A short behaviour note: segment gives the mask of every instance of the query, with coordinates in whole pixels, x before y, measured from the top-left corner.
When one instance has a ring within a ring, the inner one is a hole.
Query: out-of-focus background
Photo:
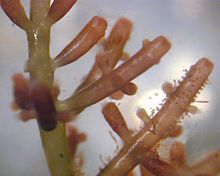
[[[91,1],[87,0],[80,0],[64,18],[53,27],[51,38],[51,53],[53,57],[71,40],[94,15],[105,17],[109,24],[106,35],[119,17],[126,17],[133,21],[133,31],[129,41],[126,46],[125,51],[132,55],[141,47],[142,40],[146,38],[151,40],[160,35],[166,36],[172,44],[172,48],[159,65],[155,66],[134,81],[138,86],[138,91],[136,95],[131,97],[126,97],[121,101],[117,101],[120,109],[128,121],[130,128],[138,129],[141,124],[135,114],[139,107],[145,108],[150,113],[152,109],[155,109],[165,96],[161,90],[161,85],[166,81],[172,81],[178,79],[184,74],[183,70],[187,68],[201,57],[208,57],[214,62],[215,68],[210,78],[210,83],[196,100],[201,101],[208,101],[208,103],[194,103],[200,109],[197,114],[183,121],[185,129],[183,136],[177,139],[183,141],[186,145],[188,161],[192,162],[199,158],[208,152],[212,151],[220,147],[220,142],[219,138],[220,132],[219,103],[220,105],[220,80],[217,75],[220,75],[220,54],[219,50],[220,44],[220,0],[214,0],[138,0],[134,1],[124,0],[95,0]],[[27,58],[27,45],[25,33],[11,22],[0,8],[0,114],[0,176],[49,176],[49,174],[43,152],[36,122],[34,120],[24,123],[19,120],[16,113],[9,108],[12,101],[12,85],[11,78],[12,74],[23,71],[24,65]],[[88,136],[87,142],[80,145],[79,154],[83,153],[85,160],[85,165],[86,175],[93,176],[97,174],[100,167],[104,166],[100,159],[100,156],[106,163],[108,157],[115,154],[116,145],[109,133],[110,129],[100,113],[104,100],[100,103],[87,108],[74,123],[82,132],[86,132]],[[94,47],[88,54],[84,55],[82,59],[73,64],[60,68],[56,73],[56,80],[61,86],[61,99],[69,96],[77,86],[88,71],[94,61],[94,55],[98,51],[99,47]],[[22,0],[28,12],[29,0]],[[120,139],[113,133],[119,144]]]

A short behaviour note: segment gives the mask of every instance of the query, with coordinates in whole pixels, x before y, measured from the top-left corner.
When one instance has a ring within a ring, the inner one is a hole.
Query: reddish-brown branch
[[[2,8],[6,14],[11,20],[14,23],[21,28],[25,30],[27,30],[29,25],[30,25],[30,22],[26,15],[25,11],[21,3],[20,4],[20,0],[2,0],[1,3]]]
[[[123,116],[122,115],[117,106],[113,103],[107,103],[102,110],[102,112],[106,120],[111,127],[121,138],[125,143],[129,142],[130,139],[131,141],[132,135],[131,137],[131,132],[129,131]],[[141,164],[149,171],[154,174],[158,176],[168,176],[166,175],[175,176],[179,176],[179,174],[175,168],[175,167],[164,161],[160,160],[159,156],[154,152],[146,152],[139,156],[140,164]]]
[[[139,119],[140,117],[140,119],[146,126],[151,120],[150,116],[149,116],[144,108],[139,108],[138,110],[137,108],[136,114]]]
[[[105,118],[105,119],[108,123],[112,129],[114,131],[119,135],[124,142],[126,142],[129,138],[130,140],[131,134],[123,117],[117,106],[113,103],[108,103],[103,107],[102,112]]]
[[[170,44],[167,39],[161,36],[152,41],[151,46],[143,46],[140,51],[139,51],[132,57],[128,61],[124,63],[108,74],[102,77],[98,80],[92,84],[78,92],[66,100],[62,101],[57,104],[61,110],[78,110],[84,108],[88,106],[96,103],[101,100],[110,95],[114,92],[121,89],[125,85],[129,82],[148,69],[155,64],[158,64],[161,58],[170,48]]]
[[[83,55],[90,49],[104,36],[107,25],[107,21],[103,18],[96,16],[92,18],[88,23],[76,37],[56,56],[55,61],[56,67],[58,67],[66,65],[75,61],[81,57]]]
[[[147,129],[146,125],[127,145],[125,145],[116,157],[108,164],[106,168],[103,169],[99,175],[107,176],[108,175],[125,175],[139,163],[138,157],[144,152],[148,151],[161,139],[169,134],[172,130],[173,126],[175,126],[182,114],[186,111],[188,107],[194,100],[194,98],[207,79],[213,68],[213,64],[208,60],[203,58],[204,59],[199,60],[196,64],[192,66],[186,77],[180,84],[178,88],[176,89],[165,103],[161,109],[155,116],[153,119],[156,123],[153,133],[149,131],[149,126]]]
[[[118,20],[112,30],[108,39],[104,45],[104,52],[108,53],[109,56],[110,54],[109,64],[111,68],[114,68],[118,61],[121,57],[123,53],[123,49],[128,39],[129,39],[132,28],[132,22],[129,20],[125,18],[122,18]]]
[[[113,69],[111,62],[111,55],[108,54],[108,52],[103,52],[96,55],[96,63],[101,71],[102,73],[99,74],[105,75],[109,74]],[[121,92],[128,95],[134,95],[136,93],[137,89],[137,88],[136,84],[129,82],[131,83],[128,83],[121,88]]]
[[[136,84],[135,84],[131,82],[122,87],[121,91],[126,94],[129,95],[133,95],[137,92],[137,88]]]
[[[52,23],[53,24],[60,20],[63,16],[65,16],[72,7],[76,2],[78,0],[54,0],[49,10],[48,15],[48,19],[49,17]]]
[[[187,166],[185,156],[185,149],[184,144],[178,142],[174,142],[171,147],[170,152],[170,156],[171,164],[164,161],[160,159],[158,155],[154,152],[147,152],[142,154],[138,156],[141,166],[143,172],[147,172],[148,176],[151,173],[158,176],[180,176],[185,174],[191,176],[199,175],[204,174],[211,175],[215,175],[220,172],[219,166],[220,158],[219,151],[217,151],[213,154],[207,157],[203,160],[195,164],[190,167]],[[106,120],[114,131],[118,134],[125,143],[129,141],[132,137],[130,132],[122,115],[117,106],[113,103],[109,103],[104,106],[102,111],[104,116]],[[147,169],[143,169],[143,165],[145,168]]]
[[[124,97],[124,93],[120,90],[118,91],[117,91],[111,94],[110,98],[116,100],[120,100]]]
[[[103,53],[107,56],[105,56],[108,60],[108,69],[111,70],[115,67],[121,57],[122,56],[124,47],[129,38],[132,28],[132,22],[125,18],[122,18],[117,21],[112,30],[109,37],[108,38],[105,42],[104,44],[102,53]],[[101,78],[103,71],[105,72],[105,70],[101,70],[97,62],[96,61],[86,78],[77,89],[77,91],[88,85],[93,82]]]
[[[145,168],[152,173],[157,176],[181,176],[177,169],[175,167],[168,163],[162,160],[160,160],[158,156],[153,152],[147,152],[142,155],[139,156],[141,163]]]

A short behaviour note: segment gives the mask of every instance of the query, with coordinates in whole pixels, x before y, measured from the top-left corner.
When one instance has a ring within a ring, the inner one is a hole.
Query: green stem
[[[59,123],[55,130],[48,132],[41,129],[40,128],[40,133],[43,145],[47,160],[50,171],[51,172],[51,176],[72,176],[75,174],[73,173],[74,167],[71,159],[71,155],[67,144],[66,131],[65,125]]]
[[[31,76],[32,79],[36,80],[36,79],[44,83],[50,87],[52,86],[54,79],[54,70],[51,57],[50,56],[49,50],[50,44],[50,30],[51,26],[48,23],[46,16],[49,9],[49,5],[50,1],[48,0],[31,0],[31,10],[30,14],[32,23],[32,26],[28,29],[27,34],[28,42],[29,54],[29,58],[27,66],[27,70],[30,72]]]
[[[29,53],[29,59],[27,65],[27,71],[30,72],[31,80],[37,80],[46,84],[51,88],[53,84],[54,80],[54,71],[53,62],[50,56],[49,50],[50,44],[50,29],[51,27],[47,20],[46,16],[50,6],[49,7],[50,1],[48,0],[31,0],[31,19],[32,23],[31,28],[27,30],[28,45]],[[73,176],[73,165],[68,143],[66,135],[66,130],[65,126],[59,122],[55,130],[48,132],[41,129],[39,125],[40,134],[42,142],[47,160],[51,176]]]
[[[31,0],[30,3],[30,17],[31,21],[36,22],[34,23],[39,23],[44,20],[48,13],[48,11],[50,7],[50,0]]]

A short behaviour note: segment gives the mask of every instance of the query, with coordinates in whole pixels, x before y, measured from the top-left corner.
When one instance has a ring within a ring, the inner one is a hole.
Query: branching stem
[[[26,31],[28,40],[29,58],[26,70],[31,74],[31,80],[37,80],[45,84],[50,88],[52,87],[54,79],[54,71],[53,62],[50,56],[49,50],[50,44],[50,24],[47,23],[46,18],[50,5],[50,0],[31,0],[31,24],[32,22],[31,28]],[[52,176],[72,176],[74,175],[73,171],[72,158],[70,153],[66,135],[66,130],[65,125],[58,123],[58,124],[55,130],[49,132],[42,130],[39,125],[40,134],[42,141],[48,164]]]

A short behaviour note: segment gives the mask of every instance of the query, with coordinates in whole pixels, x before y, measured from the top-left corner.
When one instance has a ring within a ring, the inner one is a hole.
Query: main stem
[[[54,73],[53,62],[50,56],[49,50],[50,44],[50,29],[51,27],[47,20],[46,16],[50,6],[50,0],[31,0],[31,17],[32,25],[27,32],[28,44],[29,54],[29,58],[26,70],[30,72],[31,80],[37,80],[45,84],[50,88],[52,87],[54,79]],[[51,176],[74,176],[72,158],[70,152],[66,135],[66,130],[65,126],[59,122],[55,130],[48,132],[41,129],[39,125],[40,134],[42,142],[47,160]]]

